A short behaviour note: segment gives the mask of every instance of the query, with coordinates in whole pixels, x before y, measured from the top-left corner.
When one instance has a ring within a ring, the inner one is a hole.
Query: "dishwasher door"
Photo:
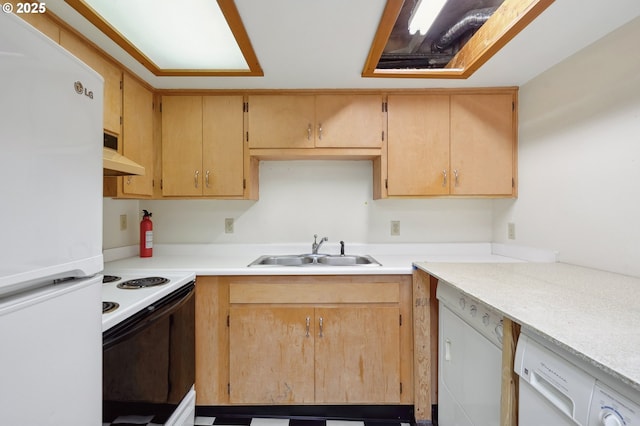
[[[538,426],[543,425],[564,426],[587,425],[590,405],[596,379],[592,376],[553,350],[550,346],[544,345],[522,332],[519,338],[514,366],[516,373],[520,376],[519,405],[519,426]]]

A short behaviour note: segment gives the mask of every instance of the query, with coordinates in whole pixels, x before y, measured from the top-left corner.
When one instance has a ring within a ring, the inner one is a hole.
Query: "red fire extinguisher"
[[[140,224],[140,257],[151,257],[153,252],[153,224],[150,219],[152,214],[146,210],[143,210],[143,218]]]

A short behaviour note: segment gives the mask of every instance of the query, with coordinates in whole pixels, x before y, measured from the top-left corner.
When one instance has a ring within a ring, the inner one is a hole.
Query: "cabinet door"
[[[243,169],[244,164],[243,145],[243,96],[206,96],[203,100],[203,168],[204,178],[203,195],[218,196],[243,196]]]
[[[321,308],[316,308],[315,379],[315,395],[316,403],[329,403],[333,404],[348,403],[400,403],[400,343],[399,306],[360,306]]]
[[[162,100],[162,193],[166,196],[197,196],[202,195],[202,112],[202,96],[164,96]]]
[[[249,130],[249,148],[313,148],[315,136],[315,113],[314,96],[310,95],[263,95],[249,96],[248,124]]]
[[[451,171],[458,178],[452,177],[451,193],[461,195],[511,195],[513,191],[513,173],[515,141],[514,128],[514,98],[512,94],[463,94],[451,96]]]
[[[122,192],[127,195],[153,195],[154,160],[153,139],[153,94],[132,77],[125,73],[123,80],[123,128],[122,135],[123,155],[145,167],[145,176],[129,176],[123,178]]]
[[[316,95],[316,147],[349,148],[380,148],[382,144],[383,118],[381,95]]]
[[[122,78],[122,71],[117,66],[100,55],[97,51],[93,49],[83,40],[65,30],[60,30],[60,45],[76,56],[104,78],[104,129],[120,136],[121,130],[122,96],[121,84]]]
[[[230,307],[229,349],[230,404],[298,404],[314,402],[313,309],[301,307],[262,307],[254,305]],[[307,321],[309,321],[309,328],[307,333]]]
[[[388,196],[415,196],[449,194],[449,95],[389,95],[388,103]]]

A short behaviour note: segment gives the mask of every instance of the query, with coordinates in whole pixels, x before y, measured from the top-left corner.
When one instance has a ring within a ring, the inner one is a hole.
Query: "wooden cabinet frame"
[[[413,403],[414,376],[413,353],[413,321],[411,275],[351,275],[345,276],[254,276],[198,277],[196,289],[196,388],[198,405],[230,405],[229,388],[229,336],[228,317],[231,306],[250,306],[299,306],[303,305],[332,308],[352,305],[366,294],[366,299],[373,306],[392,306],[376,302],[372,297],[389,297],[371,291],[371,288],[387,288],[388,286],[375,286],[382,283],[397,283],[399,290],[397,306],[402,318],[402,324],[399,328],[400,350],[400,364],[399,371],[402,388],[398,404],[409,405]],[[294,286],[305,287],[306,300],[297,296],[283,304],[283,298],[288,294],[295,294],[288,290]],[[272,304],[275,300],[254,291],[256,286],[268,285],[269,290],[268,295],[278,294],[278,304]],[[241,300],[236,298],[238,294],[243,295]],[[369,305],[361,304],[364,308]]]

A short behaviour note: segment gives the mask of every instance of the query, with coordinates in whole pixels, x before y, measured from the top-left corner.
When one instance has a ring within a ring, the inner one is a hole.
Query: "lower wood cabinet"
[[[196,296],[196,386],[198,405],[357,404],[413,404],[413,353],[411,276],[374,276],[275,276],[211,277],[199,278]],[[218,323],[227,312],[224,328]]]

